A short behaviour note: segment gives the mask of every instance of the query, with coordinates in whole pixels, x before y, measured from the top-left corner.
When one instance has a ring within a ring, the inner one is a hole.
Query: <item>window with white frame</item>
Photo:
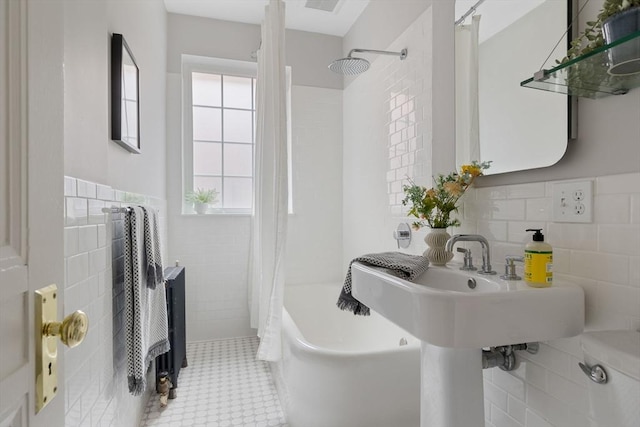
[[[186,143],[185,148],[185,190],[214,189],[218,193],[216,202],[211,204],[213,208],[223,212],[250,212],[252,205],[253,173],[253,147],[255,135],[255,64],[250,64],[243,67],[237,64],[221,65],[193,64],[185,67],[185,90],[184,127]]]
[[[217,193],[217,201],[211,204],[210,213],[251,213],[253,200],[254,156],[256,113],[255,105],[256,93],[256,64],[240,61],[205,58],[198,58],[197,60],[183,61],[183,123],[184,143],[183,147],[184,187],[185,193],[199,189],[214,189]],[[290,152],[291,147],[289,131],[289,211],[292,211],[292,188]],[[185,203],[183,211],[190,212],[192,207]]]

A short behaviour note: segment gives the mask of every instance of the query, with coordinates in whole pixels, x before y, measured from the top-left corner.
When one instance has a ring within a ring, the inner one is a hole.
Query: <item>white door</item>
[[[57,397],[36,415],[35,410],[35,365],[34,290],[55,283],[63,291],[64,270],[63,259],[63,9],[62,1],[20,0],[0,0],[0,340],[0,427],[39,426],[64,427],[64,390],[62,349],[58,346],[59,386]],[[59,292],[58,312],[63,313],[63,292]]]

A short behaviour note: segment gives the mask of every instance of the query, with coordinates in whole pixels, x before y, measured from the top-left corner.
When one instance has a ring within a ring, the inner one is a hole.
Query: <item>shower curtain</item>
[[[455,66],[456,80],[455,84],[456,102],[456,165],[467,164],[474,160],[480,161],[479,122],[478,93],[478,75],[479,71],[478,60],[479,55],[478,38],[480,15],[473,15],[471,25],[457,25],[455,31]]]
[[[252,219],[252,234],[249,276],[250,327],[257,328],[260,341],[257,356],[259,360],[278,361],[281,356],[281,329],[285,268],[284,264],[288,208],[288,187],[286,89],[284,16],[285,6],[281,0],[272,0],[265,8],[265,18],[262,25],[262,43],[258,53],[258,65],[256,105],[257,117],[255,155],[254,208]]]

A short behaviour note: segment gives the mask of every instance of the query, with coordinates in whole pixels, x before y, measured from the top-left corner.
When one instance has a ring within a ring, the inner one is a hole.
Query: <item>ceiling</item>
[[[308,0],[285,0],[286,6],[286,28],[332,35],[341,37],[345,35],[368,4],[370,0],[338,0],[335,9],[331,12],[304,7]],[[256,24],[260,24],[264,15],[264,7],[268,4],[268,0],[164,0],[167,12],[211,18],[222,20]],[[330,0],[322,1],[315,0],[316,4],[330,4]]]

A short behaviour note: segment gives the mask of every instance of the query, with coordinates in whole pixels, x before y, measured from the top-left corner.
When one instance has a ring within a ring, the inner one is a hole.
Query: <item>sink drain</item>
[[[476,280],[473,278],[469,278],[467,282],[468,287],[471,289],[475,289],[477,285]]]

